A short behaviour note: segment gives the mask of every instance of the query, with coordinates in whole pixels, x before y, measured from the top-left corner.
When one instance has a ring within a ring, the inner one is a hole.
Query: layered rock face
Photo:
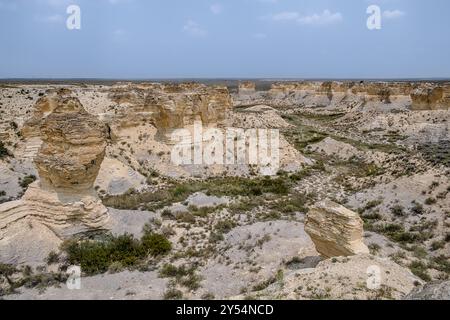
[[[254,82],[246,81],[247,82],[243,82],[239,83],[238,91],[239,95],[251,95],[255,93],[256,91],[256,85]]]
[[[41,126],[41,133],[43,144],[35,161],[42,184],[45,188],[53,188],[57,190],[73,192],[81,192],[91,190],[105,155],[107,130],[105,126],[94,117],[85,111],[78,99],[70,98],[63,98],[58,101],[58,105],[54,110],[43,122]]]
[[[360,254],[369,254],[369,249],[363,242],[363,222],[357,213],[331,201],[326,200],[317,204],[308,212],[305,224],[305,230],[309,235],[314,243],[317,251],[323,256],[327,258],[341,256],[348,256]]]
[[[93,189],[93,184],[97,176],[105,154],[106,142],[106,127],[94,117],[86,112],[78,99],[59,96],[48,100],[43,99],[38,102],[38,109],[44,101],[54,110],[43,119],[40,127],[43,143],[35,162],[41,180],[30,186],[21,200],[7,203],[0,205],[0,240],[8,242],[17,235],[7,231],[16,229],[11,226],[24,220],[41,223],[50,229],[62,239],[74,234],[106,228],[109,218],[107,210],[103,205]]]
[[[113,123],[119,122],[121,127],[135,125],[147,120],[152,121],[158,130],[160,135],[166,134],[173,129],[183,128],[192,124],[197,120],[201,120],[204,125],[215,124],[219,124],[225,120],[232,105],[231,97],[226,87],[213,86],[209,86],[193,83],[185,83],[181,84],[147,84],[137,85],[131,84],[119,86],[113,89],[109,97],[114,102],[124,107],[117,114]]]
[[[70,95],[70,90],[66,89],[58,89],[60,90],[52,91],[48,92],[48,95],[39,99],[36,103],[33,108],[31,117],[25,121],[24,125],[21,130],[22,134],[25,138],[31,138],[40,137],[40,128],[42,123],[47,116],[51,114],[58,105],[61,104],[65,96]]]
[[[449,109],[450,105],[450,86],[442,86],[424,85],[424,86],[414,89],[411,94],[412,102],[412,110],[426,110]]]
[[[400,82],[362,82],[358,83],[354,82],[281,82],[279,83],[274,83],[268,93],[267,98],[279,103],[298,104],[321,107],[335,105],[361,106],[370,105],[376,106],[381,104],[390,105],[396,105],[402,107],[407,107],[413,110],[446,110],[450,108],[450,83],[422,83]]]

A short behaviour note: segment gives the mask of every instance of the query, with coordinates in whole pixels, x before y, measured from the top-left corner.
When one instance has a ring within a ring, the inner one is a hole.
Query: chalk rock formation
[[[315,245],[317,251],[322,255],[327,258],[339,256],[348,256],[360,254],[365,254],[369,253],[369,249],[363,242],[363,222],[358,214],[342,206],[331,201],[326,200],[315,205],[308,213],[305,224],[305,230],[310,236]]]
[[[47,95],[39,99],[34,106],[31,117],[27,120],[25,122],[21,130],[21,132],[24,138],[31,138],[40,137],[40,128],[42,123],[47,116],[51,114],[58,105],[61,104],[64,97],[70,94],[71,92],[70,90],[61,88],[63,89],[49,91]]]
[[[436,86],[429,84],[417,88],[411,93],[412,103],[412,110],[431,110],[442,109],[447,110],[450,106],[450,88],[442,86]]]
[[[71,98],[65,98],[58,101],[58,106],[43,122],[41,126],[41,132],[43,144],[35,161],[38,170],[42,185],[48,188],[53,188],[57,190],[83,191],[92,189],[94,183],[105,155],[106,141],[106,127],[94,117],[86,112],[78,100]]]
[[[354,82],[314,82],[306,81],[304,82],[282,82],[274,83],[271,87],[266,98],[271,101],[270,105],[281,105],[298,104],[313,107],[335,106],[362,107],[366,106],[377,108],[385,106],[393,106],[403,108],[410,108],[413,110],[433,110],[440,109],[447,110],[450,106],[450,83],[420,83],[398,82],[362,82],[358,83]]]
[[[179,129],[194,124],[195,121],[201,120],[203,125],[207,126],[211,124],[219,124],[226,119],[228,112],[232,105],[231,97],[226,87],[214,86],[208,86],[201,84],[192,83],[172,84],[152,84],[131,85],[125,86],[120,86],[113,89],[109,97],[113,101],[122,107],[117,114],[111,125],[113,130],[119,130],[124,127],[134,126],[150,119],[158,130],[159,136],[163,136],[169,133],[174,129]]]
[[[78,99],[60,96],[54,99],[47,100],[53,110],[40,124],[43,144],[35,161],[41,180],[31,185],[21,200],[7,203],[0,205],[0,241],[9,242],[18,235],[10,231],[18,228],[9,228],[14,224],[21,223],[25,220],[39,223],[51,229],[58,237],[63,238],[74,234],[106,228],[109,217],[107,211],[94,191],[93,186],[105,154],[106,142],[106,127],[85,111]]]
[[[239,89],[238,87],[239,95],[251,95],[255,93],[256,91],[256,84],[253,82],[245,81],[247,82],[243,82],[239,83]]]

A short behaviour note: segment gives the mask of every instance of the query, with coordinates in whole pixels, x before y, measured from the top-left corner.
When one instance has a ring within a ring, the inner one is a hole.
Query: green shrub
[[[431,250],[434,251],[441,249],[445,247],[445,241],[434,241],[431,245]]]
[[[225,234],[229,232],[235,227],[236,227],[236,223],[232,220],[221,220],[216,224],[215,228],[217,231],[218,232],[222,234]]]
[[[174,288],[169,288],[164,294],[164,299],[167,300],[180,300],[183,298],[183,294],[181,291]]]
[[[431,205],[436,204],[437,200],[434,198],[430,198],[432,197],[428,198],[425,200],[425,204],[427,205]]]
[[[0,141],[0,159],[1,159],[9,155],[9,153],[5,146],[4,145],[2,141]]]
[[[46,263],[49,265],[55,264],[59,262],[59,256],[56,252],[52,251],[51,251],[46,259]]]
[[[149,255],[154,256],[159,256],[164,255],[170,252],[172,248],[172,246],[169,240],[164,236],[159,234],[151,233],[146,233],[141,239],[141,243],[142,247],[146,250]]]
[[[424,210],[423,205],[422,205],[419,203],[414,203],[413,208],[412,206],[411,211],[415,214],[420,215],[424,213]]]
[[[405,212],[404,214],[404,207],[400,205],[396,205],[392,207],[391,208],[391,213],[396,216],[404,216]]]
[[[423,263],[419,261],[413,261],[409,266],[410,269],[412,273],[420,278],[425,281],[431,281],[431,278],[429,274],[428,273],[428,266]]]
[[[28,175],[21,179],[20,182],[20,186],[24,189],[28,188],[29,185],[37,180],[36,176],[32,175]]]
[[[113,263],[119,263],[125,268],[132,268],[138,266],[143,260],[149,256],[157,256],[167,254],[171,249],[171,244],[164,236],[151,233],[145,233],[141,240],[137,240],[131,235],[127,234],[116,237],[111,235],[102,240],[92,241],[88,240],[79,242],[75,241],[71,241],[65,242],[61,248],[67,255],[67,263],[81,266],[83,273],[90,275],[106,272]]]
[[[175,282],[187,288],[193,292],[201,287],[200,283],[202,279],[200,276],[195,273],[196,267],[188,267],[184,265],[177,267],[171,264],[166,264],[160,269],[159,273],[160,277],[165,278],[174,278]]]

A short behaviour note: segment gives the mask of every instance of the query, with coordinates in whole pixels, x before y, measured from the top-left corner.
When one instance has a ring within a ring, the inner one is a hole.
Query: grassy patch
[[[252,197],[261,195],[267,193],[282,195],[288,194],[291,186],[291,180],[283,177],[269,178],[271,177],[260,177],[251,179],[239,177],[227,177],[225,178],[211,178],[205,181],[188,181],[180,183],[174,183],[168,188],[163,190],[140,193],[131,190],[125,194],[116,196],[107,196],[102,199],[106,206],[118,209],[128,209],[135,210],[144,207],[149,210],[161,208],[176,202],[184,202],[191,194],[202,191],[209,195],[222,196],[248,196]]]

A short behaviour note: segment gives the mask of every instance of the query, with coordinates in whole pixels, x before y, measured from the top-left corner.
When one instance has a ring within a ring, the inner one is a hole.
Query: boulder
[[[318,203],[308,212],[305,224],[305,230],[309,235],[314,243],[317,251],[323,256],[327,258],[339,256],[350,256],[360,254],[365,254],[369,253],[369,249],[363,242],[363,222],[357,213],[350,210],[334,202],[326,200]]]

